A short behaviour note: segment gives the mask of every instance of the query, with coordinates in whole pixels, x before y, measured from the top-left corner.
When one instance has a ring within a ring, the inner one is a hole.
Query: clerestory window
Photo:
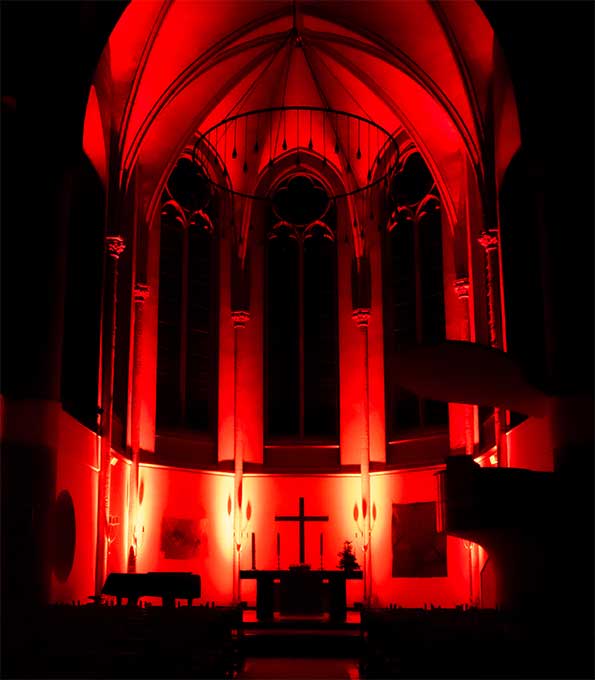
[[[336,441],[338,437],[338,371],[336,217],[334,209],[323,186],[309,176],[297,174],[276,189],[273,199],[266,245],[265,324],[265,395],[266,433],[269,440],[283,438],[299,441],[313,440]]]
[[[384,281],[385,297],[384,310],[387,358],[405,348],[413,345],[438,343],[446,338],[445,326],[440,201],[434,181],[419,153],[415,152],[408,156],[389,186],[389,200],[392,211],[385,236],[384,261]],[[429,426],[442,426],[448,423],[448,408],[446,403],[421,398],[400,386],[393,375],[388,375],[386,388],[387,400],[387,432],[389,439],[396,439],[408,430]]]
[[[162,204],[160,266],[157,397],[157,427],[162,428],[185,428],[202,432],[215,432],[217,395],[217,276],[218,272],[217,235],[213,227],[215,208],[210,184],[199,167],[186,158],[182,158],[171,173],[163,195]]]

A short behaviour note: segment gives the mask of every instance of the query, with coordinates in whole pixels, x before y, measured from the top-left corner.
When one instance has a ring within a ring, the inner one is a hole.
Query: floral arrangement
[[[352,541],[345,540],[343,545],[343,549],[338,554],[340,561],[337,568],[347,571],[353,571],[360,570],[360,566],[358,563],[352,547]]]

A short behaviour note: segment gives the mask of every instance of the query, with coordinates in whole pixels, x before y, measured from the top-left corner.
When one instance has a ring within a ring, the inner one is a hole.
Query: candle
[[[255,541],[255,533],[253,532],[251,533],[252,549],[252,569],[255,570],[256,568],[256,562]]]
[[[280,538],[280,534],[278,531],[277,536],[277,555],[279,558],[280,554],[280,545],[281,543]]]
[[[322,558],[323,552],[323,534],[321,531],[320,536],[320,555]]]

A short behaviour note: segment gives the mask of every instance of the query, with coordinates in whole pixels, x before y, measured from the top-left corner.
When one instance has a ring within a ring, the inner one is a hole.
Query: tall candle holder
[[[377,513],[377,509],[375,503],[373,503],[371,513],[369,517],[365,517],[369,511],[365,503],[362,503],[362,510],[361,517],[357,502],[354,506],[353,516],[355,524],[358,531],[355,532],[355,543],[362,549],[363,565],[364,591],[364,602],[369,597],[370,587],[369,579],[370,577],[370,562],[371,556],[369,550],[372,532],[376,523]]]
[[[322,572],[323,568],[323,552],[324,552],[323,548],[324,544],[323,539],[323,534],[321,531],[320,536],[320,569]]]
[[[240,525],[238,533],[234,530],[233,540],[234,538],[234,547],[238,554],[246,548],[250,533],[248,530],[250,523],[252,512],[252,506],[250,501],[247,501],[245,512],[240,521]],[[229,496],[227,506],[227,512],[231,517],[232,509],[232,503],[231,498]],[[252,532],[252,547],[254,552],[255,545],[254,532]]]
[[[365,522],[360,521],[360,512],[358,504],[355,503],[353,512],[354,522],[361,537],[360,541],[356,540],[356,544],[360,544],[361,549],[365,552],[367,552],[368,547],[371,535],[375,525],[377,517],[377,510],[375,502],[372,505],[372,511],[370,519],[369,531],[369,535],[366,536],[365,526]],[[355,534],[355,538],[358,539],[358,533],[356,530]],[[361,520],[366,520],[362,513]]]

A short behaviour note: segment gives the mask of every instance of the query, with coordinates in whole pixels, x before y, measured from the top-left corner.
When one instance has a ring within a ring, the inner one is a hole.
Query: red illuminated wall
[[[203,599],[223,603],[230,602],[232,581],[232,515],[228,514],[228,500],[233,489],[233,475],[157,467],[143,466],[141,474],[143,499],[141,510],[144,529],[137,570],[192,571],[202,575]],[[314,570],[320,567],[319,540],[323,532],[323,566],[327,569],[337,568],[337,554],[345,540],[357,541],[353,510],[360,497],[360,481],[358,475],[315,475],[303,476],[250,474],[244,477],[244,502],[245,538],[241,567],[246,570],[252,567],[251,532],[255,532],[256,550],[256,568],[261,569],[277,569],[276,536],[279,531],[281,544],[281,569],[299,562],[297,523],[274,522],[275,514],[295,515],[298,511],[298,498],[304,496],[306,514],[329,516],[329,522],[306,523],[306,560]],[[425,603],[446,606],[469,602],[468,557],[461,540],[448,538],[448,578],[392,578],[391,529],[392,504],[436,500],[436,484],[433,470],[420,472],[404,472],[372,475],[372,496],[377,508],[377,518],[373,531],[373,586],[376,602],[381,605],[396,602],[404,606],[421,606]],[[194,520],[201,541],[195,556],[189,559],[165,559],[161,543],[162,521],[163,517]],[[362,599],[362,582],[351,582],[348,588],[349,604]],[[253,581],[244,581],[241,598],[255,605],[255,586]],[[245,521],[248,502],[251,508],[251,520]],[[361,549],[357,559],[362,564]]]
[[[71,572],[65,582],[58,581],[54,572],[52,576],[52,601],[68,602],[79,600],[86,604],[90,595],[94,593],[95,550],[97,515],[97,476],[98,438],[66,413],[61,412],[57,420],[59,439],[56,480],[56,496],[65,489],[71,495],[75,510],[76,533],[74,560]],[[119,523],[112,526],[110,533],[111,540],[108,558],[108,571],[126,571],[127,490],[129,471],[129,463],[118,454],[113,454],[118,462],[111,468],[111,515],[119,518]]]
[[[95,556],[97,518],[97,479],[98,437],[61,409],[58,402],[23,400],[10,401],[9,418],[4,424],[3,443],[8,451],[12,442],[18,442],[23,446],[44,446],[46,451],[53,451],[53,475],[51,479],[47,471],[28,470],[26,474],[45,475],[44,483],[52,486],[50,504],[47,510],[47,527],[49,586],[50,601],[70,602],[79,600],[85,604],[94,590]],[[112,469],[112,487],[111,514],[121,517],[122,524],[113,528],[113,542],[108,567],[113,570],[125,569],[124,557],[126,548],[122,533],[127,519],[126,496],[128,465],[117,453],[118,462]],[[71,567],[61,580],[57,577],[55,566],[55,553],[57,549],[55,501],[63,491],[71,497],[74,510],[74,554]],[[21,482],[25,487],[33,482],[24,478]],[[35,508],[32,520],[36,521]]]
[[[110,543],[108,551],[107,572],[116,571],[126,571],[127,566],[128,544],[127,540],[128,532],[128,508],[130,465],[128,460],[116,455],[117,461],[111,468],[110,501],[110,512],[114,522],[110,529]]]
[[[97,466],[99,441],[95,435],[65,413],[61,413],[59,419],[60,443],[57,460],[56,497],[64,489],[72,496],[75,514],[75,528],[76,534],[74,560],[71,572],[66,582],[60,582],[54,573],[52,579],[52,601],[69,602],[73,600],[88,602],[87,597],[94,592],[97,491]]]

